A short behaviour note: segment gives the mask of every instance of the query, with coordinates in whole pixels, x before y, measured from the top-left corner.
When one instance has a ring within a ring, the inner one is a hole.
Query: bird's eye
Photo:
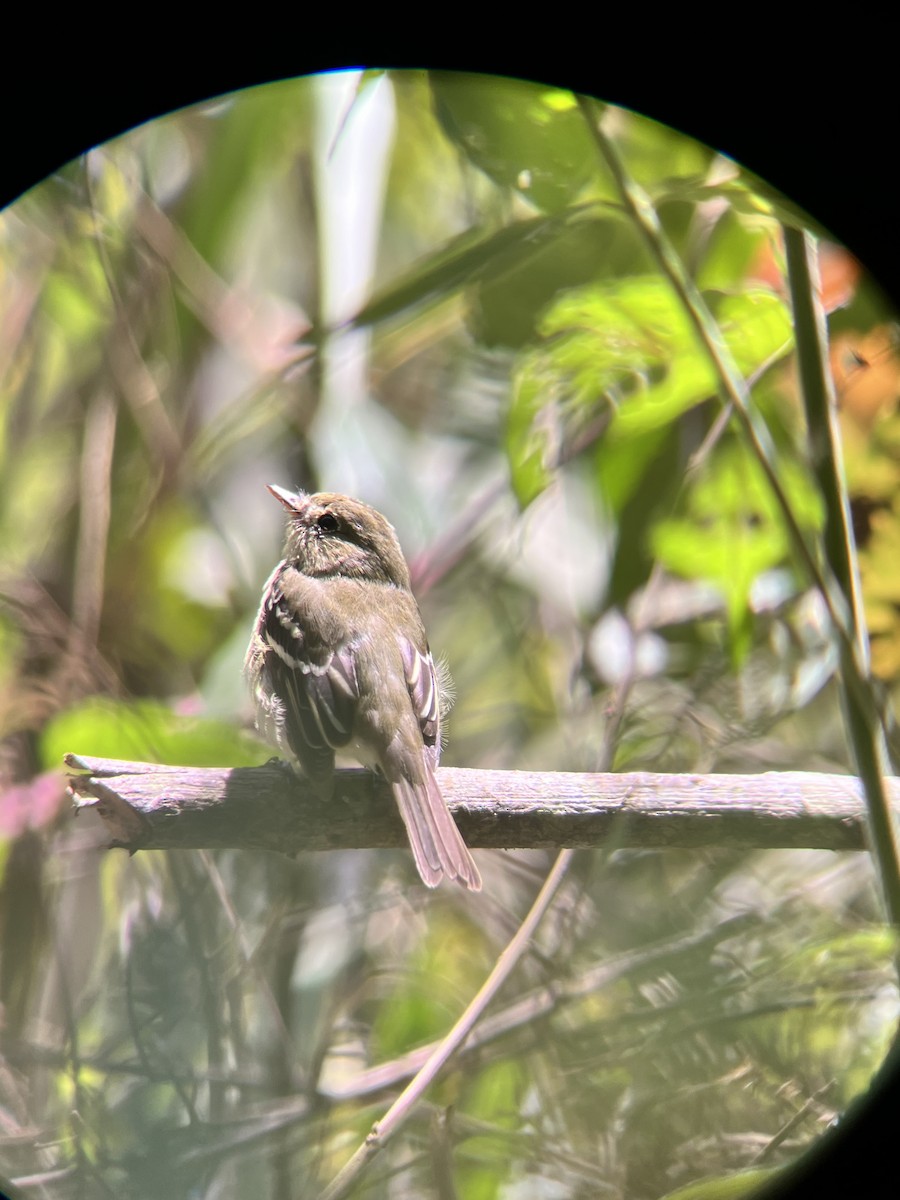
[[[317,526],[324,532],[334,532],[338,527],[339,523],[336,517],[331,512],[323,512],[317,519]]]

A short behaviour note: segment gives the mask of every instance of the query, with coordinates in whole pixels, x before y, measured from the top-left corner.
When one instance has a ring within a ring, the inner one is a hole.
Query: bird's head
[[[378,511],[356,499],[337,493],[292,493],[276,485],[267,485],[269,490],[280,502],[288,514],[284,558],[304,574],[314,577],[341,577],[387,583],[406,589],[410,588],[409,572],[394,529]]]

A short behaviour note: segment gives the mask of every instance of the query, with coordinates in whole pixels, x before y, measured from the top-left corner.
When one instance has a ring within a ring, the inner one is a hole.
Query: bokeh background
[[[264,483],[348,491],[381,509],[399,530],[434,649],[446,657],[457,686],[444,764],[532,770],[851,771],[836,692],[836,641],[684,310],[628,214],[575,96],[535,84],[478,76],[373,71],[304,78],[252,89],[154,121],[74,161],[0,214],[0,994],[0,1170],[35,1197],[316,1196],[410,1076],[408,1053],[445,1033],[485,977],[532,901],[553,857],[542,852],[475,852],[486,883],[482,896],[421,888],[407,852],[336,852],[288,861],[254,852],[110,853],[91,814],[73,820],[60,761],[65,752],[205,766],[262,762],[240,667],[263,582],[280,553],[283,515]],[[493,1026],[436,1086],[353,1194],[512,1200],[609,1195],[652,1200],[705,1179],[749,1187],[807,1147],[867,1084],[895,1032],[898,996],[873,868],[866,856],[815,851],[642,851],[610,845],[580,856],[527,958],[492,1009]],[[896,316],[853,257],[782,196],[714,151],[633,113],[597,104],[593,112],[711,309],[775,442],[782,483],[800,526],[814,538],[822,519],[796,386],[782,225],[815,230],[875,673],[888,696],[900,675],[900,434]]]

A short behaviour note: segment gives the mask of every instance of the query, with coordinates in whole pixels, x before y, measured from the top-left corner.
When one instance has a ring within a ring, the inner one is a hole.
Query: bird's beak
[[[267,484],[267,488],[270,492],[283,506],[289,513],[295,514],[301,510],[307,498],[305,493],[292,493],[274,484]]]

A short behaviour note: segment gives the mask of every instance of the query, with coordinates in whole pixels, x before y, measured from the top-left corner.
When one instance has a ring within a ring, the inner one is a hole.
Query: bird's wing
[[[350,642],[327,648],[311,634],[285,599],[280,580],[276,576],[260,614],[258,635],[267,650],[267,667],[273,687],[284,707],[281,736],[307,773],[315,778],[333,771],[334,751],[346,745],[351,739],[359,694],[354,643]]]
[[[427,753],[433,767],[437,766],[441,748],[440,731],[440,697],[433,658],[426,645],[424,654],[408,638],[401,634],[398,637],[406,682]]]

